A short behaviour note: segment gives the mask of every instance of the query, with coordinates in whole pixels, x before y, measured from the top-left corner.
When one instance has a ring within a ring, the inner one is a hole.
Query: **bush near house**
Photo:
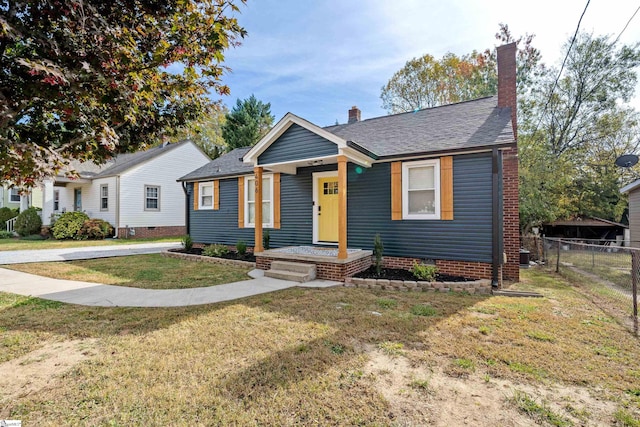
[[[113,228],[108,222],[101,219],[97,219],[89,219],[84,222],[74,238],[78,240],[100,240],[109,237],[113,234]]]
[[[3,228],[3,226],[8,220],[18,216],[20,210],[16,209],[12,209],[8,207],[3,207],[1,208],[0,209],[0,228]]]
[[[78,232],[82,227],[85,221],[90,218],[83,212],[66,212],[61,215],[52,227],[52,233],[54,238],[59,240],[70,239],[75,239]]]
[[[38,213],[38,208],[31,207],[18,214],[15,225],[15,231],[21,236],[28,236],[34,234],[38,234],[42,225],[42,221]]]

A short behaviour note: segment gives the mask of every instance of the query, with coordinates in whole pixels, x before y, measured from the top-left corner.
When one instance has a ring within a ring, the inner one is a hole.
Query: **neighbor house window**
[[[273,228],[273,205],[272,201],[273,189],[273,180],[271,175],[263,176],[262,183],[262,203],[263,227],[268,228]],[[255,214],[256,210],[255,201],[255,179],[252,175],[251,177],[245,177],[245,227],[255,227]]]
[[[9,194],[9,200],[10,202],[19,203],[20,201],[20,197],[19,190],[15,188],[11,188]]]
[[[54,190],[53,197],[53,209],[55,212],[59,211],[60,192],[59,190]]]
[[[200,183],[198,188],[199,192],[199,204],[198,209],[213,209],[214,197],[214,187],[213,182],[207,182],[203,183]]]
[[[403,209],[403,219],[440,219],[440,167],[439,160],[437,159],[402,163],[402,169]]]
[[[108,209],[108,184],[104,184],[100,186],[100,210],[103,211],[107,211]]]
[[[156,211],[160,210],[160,186],[155,186],[145,185],[145,210],[151,210]]]

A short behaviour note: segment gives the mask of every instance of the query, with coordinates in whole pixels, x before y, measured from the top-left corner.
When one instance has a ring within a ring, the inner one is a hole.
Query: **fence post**
[[[633,250],[632,253],[632,293],[633,315],[634,333],[638,336],[638,278],[639,258],[640,252]]]
[[[559,273],[560,252],[560,247],[561,241],[559,238],[557,241],[557,252],[556,269],[556,273]]]

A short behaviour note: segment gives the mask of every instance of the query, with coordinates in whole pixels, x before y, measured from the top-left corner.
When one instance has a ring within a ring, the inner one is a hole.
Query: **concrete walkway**
[[[88,306],[111,307],[174,307],[216,303],[252,296],[299,286],[304,287],[320,288],[340,285],[341,282],[316,280],[302,284],[294,282],[264,277],[262,270],[253,270],[250,274],[254,279],[208,287],[166,290],[152,290],[48,278],[0,268],[0,291],[68,303]]]
[[[165,250],[175,248],[181,247],[181,243],[159,242],[161,243],[154,243],[127,244],[108,246],[98,246],[57,249],[22,250],[10,251],[0,251],[0,265],[5,264],[34,263],[39,262],[64,261],[133,255],[159,253]]]

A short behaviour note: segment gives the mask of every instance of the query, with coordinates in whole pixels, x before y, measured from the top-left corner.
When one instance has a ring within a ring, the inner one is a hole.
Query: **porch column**
[[[262,207],[262,181],[263,167],[254,167],[255,187],[254,205],[255,213],[254,217],[255,233],[254,252],[261,252],[264,250],[263,245],[263,230]]]
[[[338,163],[338,190],[339,204],[338,223],[339,221],[338,229],[339,233],[338,240],[338,259],[347,259],[348,254],[347,253],[347,156],[341,155],[337,157]]]

